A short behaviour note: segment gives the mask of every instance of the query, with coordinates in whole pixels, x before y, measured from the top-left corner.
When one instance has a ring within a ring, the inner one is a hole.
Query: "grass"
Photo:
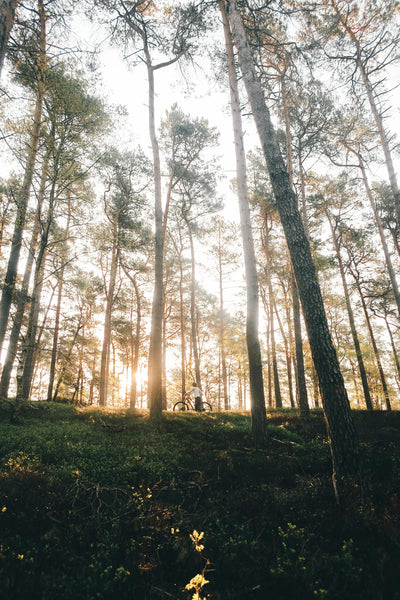
[[[306,424],[295,411],[275,411],[269,414],[270,445],[262,451],[252,448],[249,415],[236,413],[186,414],[167,413],[160,423],[150,423],[145,413],[102,410],[34,402],[17,409],[11,403],[1,403],[0,410],[0,596],[9,600],[182,599],[193,597],[184,587],[204,567],[204,560],[209,559],[206,577],[209,581],[200,594],[213,600],[248,599],[398,600],[400,596],[400,413],[354,413],[362,445],[368,491],[361,507],[349,489],[346,508],[337,508],[332,493],[330,455],[322,412],[314,411]],[[195,551],[190,535],[195,530],[204,533],[204,556]]]

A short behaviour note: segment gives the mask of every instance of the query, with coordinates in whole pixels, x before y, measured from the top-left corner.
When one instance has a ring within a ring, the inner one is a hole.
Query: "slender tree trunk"
[[[301,301],[314,363],[317,372],[327,424],[333,463],[333,481],[336,498],[340,501],[342,494],[341,485],[342,479],[346,474],[360,476],[360,455],[358,439],[343,378],[336,353],[329,330],[321,293],[311,254],[310,247],[298,209],[296,201],[271,120],[269,111],[266,105],[262,88],[257,76],[245,31],[235,0],[230,0],[229,5],[229,17],[238,50],[239,62],[265,157],[291,258]]]
[[[360,285],[358,279],[355,279],[356,286],[359,294],[370,337],[380,377],[382,387],[384,394],[387,411],[391,411],[391,406],[389,394],[385,375],[380,357],[380,353],[377,345],[373,331],[371,322],[363,293]]]
[[[297,398],[300,410],[301,416],[306,419],[309,418],[310,411],[309,408],[308,396],[306,383],[304,357],[302,334],[300,305],[298,291],[293,272],[291,280],[292,286],[293,318],[294,325],[295,341],[296,369],[296,386],[298,398]]]
[[[91,374],[92,374],[89,391],[89,397],[88,401],[89,405],[93,405],[94,390],[94,386],[96,370],[96,354],[94,354],[91,370]]]
[[[280,317],[277,308],[275,298],[274,300],[274,309],[283,341],[285,350],[286,363],[288,383],[289,397],[291,408],[295,408],[295,405],[293,392],[292,369],[292,363],[291,358],[290,347],[284,328],[284,326]]]
[[[221,227],[219,227],[218,236],[218,259],[219,263],[218,267],[219,273],[219,292],[220,298],[219,315],[219,322],[220,350],[221,372],[223,387],[224,410],[229,410],[229,402],[227,380],[226,352],[225,349],[225,330],[224,307],[223,280],[222,251],[221,231]]]
[[[381,219],[375,203],[369,183],[364,163],[361,156],[358,152],[355,152],[359,163],[367,196],[369,200],[371,208],[373,212],[375,220],[379,233],[387,267],[389,276],[391,283],[398,312],[400,317],[400,294],[398,285],[393,265],[385,236]]]
[[[25,311],[28,300],[28,294],[35,254],[37,248],[40,225],[40,217],[42,209],[46,184],[48,173],[48,167],[51,149],[50,144],[43,161],[41,179],[38,196],[38,201],[28,254],[26,266],[20,291],[18,297],[17,307],[10,336],[8,347],[0,382],[0,398],[7,398],[12,369],[16,358],[18,343],[22,326]]]
[[[43,0],[39,0],[38,5],[41,28],[40,43],[40,54],[35,107],[24,177],[21,189],[19,193],[17,213],[15,221],[10,253],[0,303],[0,349],[2,348],[7,327],[16,279],[27,209],[32,183],[39,141],[43,104],[45,91],[46,67],[46,18],[44,9]]]
[[[163,312],[164,316],[162,326],[162,410],[167,410],[167,392],[166,388],[167,378],[166,376],[167,364],[166,358],[167,354],[167,326],[168,318],[170,311],[166,312],[165,307]],[[164,299],[165,297],[165,291],[164,293]]]
[[[240,102],[231,33],[226,10],[226,0],[220,0],[219,4],[223,23],[225,39],[225,46],[227,58],[231,108],[233,125],[236,162],[238,197],[245,266],[247,294],[247,304],[246,337],[249,362],[251,401],[252,427],[253,438],[256,445],[263,445],[267,438],[267,424],[263,380],[262,363],[258,328],[259,312],[258,289],[258,280],[248,197],[245,153],[244,148],[242,122],[240,108]]]
[[[53,179],[49,195],[49,202],[46,221],[43,225],[43,228],[38,255],[36,262],[35,273],[28,327],[23,350],[23,369],[22,378],[18,381],[17,388],[17,398],[24,399],[29,398],[31,389],[39,340],[36,339],[41,297],[50,231],[53,221],[56,198],[56,187],[57,177],[62,151],[63,144],[60,142],[55,158],[53,168]]]
[[[362,175],[364,185],[369,202],[375,219],[383,250],[390,280],[392,287],[397,308],[400,317],[400,293],[395,272],[388,247],[387,243],[381,218],[376,206],[369,183],[366,170],[365,165],[360,152],[344,143],[345,148],[351,152],[356,156]],[[396,235],[394,233],[393,238],[395,243],[395,247],[398,248],[398,240]]]
[[[267,392],[268,390],[267,398],[268,408],[273,408],[272,395],[272,371],[271,366],[272,362],[271,357],[271,320],[270,316],[269,307],[265,301],[264,305],[266,313],[267,319],[266,339],[267,347]]]
[[[185,220],[189,237],[191,254],[191,301],[190,305],[191,325],[191,334],[195,372],[195,377],[197,385],[201,390],[201,375],[199,351],[198,344],[196,310],[196,287],[195,264],[195,257],[193,236],[189,221]]]
[[[141,331],[142,311],[140,290],[135,277],[131,280],[134,286],[136,301],[136,325],[135,332],[134,349],[132,365],[132,377],[130,395],[130,408],[135,408],[137,401],[137,377],[138,373],[141,339]]]
[[[47,393],[47,401],[51,402],[53,395],[53,390],[55,375],[56,364],[58,349],[58,344],[60,329],[60,322],[62,301],[63,297],[64,275],[66,255],[66,244],[68,239],[69,233],[71,214],[71,200],[69,196],[68,201],[68,211],[67,222],[65,232],[65,237],[66,241],[62,250],[61,255],[62,264],[58,274],[58,291],[56,309],[52,348],[49,375],[49,381]]]
[[[155,102],[154,73],[147,43],[144,47],[148,74],[149,96],[149,129],[153,155],[153,169],[155,196],[155,277],[153,297],[148,368],[148,399],[151,418],[159,418],[162,413],[162,329],[164,303],[163,292],[163,269],[164,255],[163,218],[161,184],[161,173],[159,148],[155,125]]]
[[[184,296],[183,284],[184,280],[184,273],[182,259],[182,242],[181,245],[179,259],[180,276],[179,285],[180,311],[180,327],[181,349],[181,399],[183,402],[186,390],[186,335],[185,337],[186,330]],[[181,230],[180,233],[181,236]]]
[[[373,86],[370,80],[367,68],[362,58],[361,46],[356,34],[346,21],[339,8],[336,1],[332,4],[335,11],[339,17],[342,24],[352,41],[356,50],[356,64],[360,74],[367,96],[371,111],[375,121],[385,159],[385,162],[388,174],[391,189],[395,203],[397,226],[400,227],[400,193],[389,142],[383,123],[383,117],[378,108]]]
[[[7,49],[8,42],[11,30],[14,24],[16,9],[19,3],[19,0],[1,0],[0,3],[0,76],[4,64],[4,60]]]
[[[113,232],[113,244],[110,271],[110,277],[106,299],[106,305],[104,321],[103,339],[100,370],[99,401],[99,406],[106,406],[107,402],[109,375],[109,364],[111,340],[111,325],[112,309],[115,299],[115,293],[116,281],[119,259],[120,249],[118,243],[118,215],[114,217]]]
[[[68,363],[70,358],[77,339],[80,332],[84,325],[83,321],[79,321],[77,328],[72,339],[67,353],[64,358],[64,365],[61,369],[58,378],[54,391],[53,398],[53,402],[57,401],[59,390],[64,379],[64,375],[66,370],[66,366]],[[94,386],[95,364],[95,358],[94,358],[92,371],[93,375],[92,381]],[[91,397],[93,401],[93,388],[91,383]]]
[[[278,370],[277,361],[275,338],[274,311],[274,303],[275,305],[274,294],[272,284],[269,237],[269,232],[267,218],[265,215],[264,222],[264,234],[262,240],[263,247],[264,247],[266,263],[266,271],[268,291],[270,322],[271,349],[272,359],[272,365],[274,385],[275,403],[275,408],[282,408],[282,400],[281,393]]]
[[[326,210],[328,220],[338,262],[345,298],[346,305],[350,324],[350,327],[356,352],[357,360],[361,379],[363,388],[365,402],[368,410],[373,410],[369,387],[364,363],[361,350],[355,323],[353,311],[351,305],[345,273],[339,245],[330,212]]]
[[[28,327],[22,352],[22,360],[23,368],[21,376],[17,382],[17,399],[24,400],[29,399],[32,384],[33,374],[35,365],[36,347],[36,338],[41,296],[43,284],[43,279],[47,249],[47,242],[43,242],[42,248],[38,258],[35,273],[29,318]]]

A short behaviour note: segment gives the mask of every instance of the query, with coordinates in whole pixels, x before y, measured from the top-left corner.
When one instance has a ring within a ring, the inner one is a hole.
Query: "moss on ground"
[[[399,600],[400,583],[400,413],[354,413],[361,440],[367,485],[362,505],[349,487],[346,506],[338,509],[332,496],[330,455],[322,412],[314,410],[309,421],[303,422],[296,411],[275,411],[269,414],[269,445],[261,450],[252,447],[249,415],[236,413],[186,414],[166,413],[160,423],[151,423],[144,412],[104,410],[43,403],[27,403],[22,406],[0,403],[0,576],[2,596],[8,599],[59,600],[190,598],[184,586],[204,565],[204,559],[195,550],[189,536],[193,530],[204,531],[204,555],[210,562],[207,573],[208,583],[201,594],[215,600],[248,599]]]

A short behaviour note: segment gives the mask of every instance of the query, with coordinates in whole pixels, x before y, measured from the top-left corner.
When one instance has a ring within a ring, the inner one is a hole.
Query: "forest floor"
[[[20,407],[4,402],[0,406],[0,598],[36,600],[128,600],[191,599],[196,589],[184,589],[195,575],[203,573],[207,582],[197,597],[218,600],[316,600],[399,600],[400,592],[400,412],[378,413],[354,412],[361,443],[367,484],[364,499],[360,504],[358,491],[348,487],[345,506],[337,507],[332,491],[330,454],[322,412],[314,410],[308,423],[302,421],[296,411],[277,411],[268,414],[270,440],[266,449],[253,449],[248,413],[165,414],[160,423],[151,423],[144,412],[102,410],[44,403],[28,403]],[[201,552],[197,552],[189,534],[204,532]]]

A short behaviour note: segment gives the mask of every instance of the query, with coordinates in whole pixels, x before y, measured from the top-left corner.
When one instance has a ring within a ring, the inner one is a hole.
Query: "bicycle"
[[[173,411],[186,411],[190,410],[195,411],[195,407],[192,401],[189,393],[184,393],[184,400],[179,401],[175,403],[173,407]],[[201,403],[201,407],[200,412],[208,412],[212,411],[212,407],[210,403],[206,401],[202,400]]]

